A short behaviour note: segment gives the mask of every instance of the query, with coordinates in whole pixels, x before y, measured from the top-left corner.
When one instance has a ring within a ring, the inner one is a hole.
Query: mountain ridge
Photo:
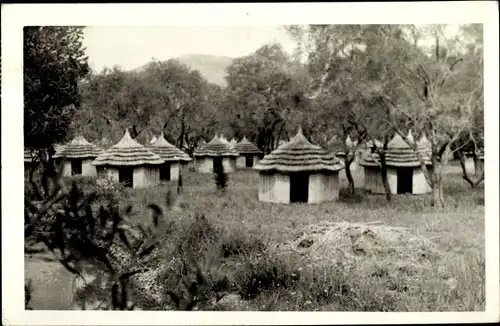
[[[227,87],[227,83],[225,79],[226,73],[226,68],[229,67],[236,58],[234,58],[227,56],[223,56],[204,54],[188,53],[171,59],[177,60],[181,63],[184,64],[194,70],[198,70],[203,77],[209,82],[223,87]],[[147,63],[133,70],[135,71],[141,71],[150,63]]]

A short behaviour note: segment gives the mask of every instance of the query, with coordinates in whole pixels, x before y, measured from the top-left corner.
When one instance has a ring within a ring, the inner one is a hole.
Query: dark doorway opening
[[[126,167],[124,168],[120,168],[119,171],[119,182],[124,184],[127,187],[133,187],[133,168]]]
[[[72,159],[71,162],[71,175],[81,175],[82,173],[82,160],[76,159]]]
[[[171,168],[169,163],[164,163],[160,168],[160,180],[163,181],[170,181],[171,179]]]
[[[304,172],[298,172],[290,174],[290,202],[299,202],[306,203],[308,202],[309,174]]]
[[[223,171],[223,162],[222,157],[214,157],[213,160],[213,172],[215,173],[219,171]]]
[[[399,194],[412,193],[413,183],[413,168],[408,168],[404,167],[406,168],[398,168],[397,173],[397,193]]]
[[[248,167],[253,167],[253,155],[249,155],[245,156],[245,166]]]

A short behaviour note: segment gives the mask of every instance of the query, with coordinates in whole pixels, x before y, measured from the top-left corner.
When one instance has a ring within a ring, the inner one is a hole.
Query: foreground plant
[[[54,165],[43,161],[43,171],[39,180],[30,180],[30,188],[25,195],[25,252],[36,252],[36,246],[43,244],[54,256],[45,260],[58,261],[70,272],[83,279],[85,273],[100,274],[100,279],[107,280],[108,300],[102,307],[106,309],[120,310],[133,309],[134,305],[129,293],[131,277],[142,272],[158,242],[157,235],[160,208],[156,205],[149,205],[153,212],[153,222],[150,228],[130,221],[128,217],[132,210],[131,206],[127,207],[124,214],[119,212],[118,203],[114,200],[109,200],[107,205],[101,205],[96,213],[92,208],[99,196],[94,192],[86,194],[74,183],[69,187],[61,177],[61,170],[58,171]]]

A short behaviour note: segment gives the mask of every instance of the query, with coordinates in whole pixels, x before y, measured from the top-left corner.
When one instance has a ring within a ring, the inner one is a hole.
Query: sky
[[[127,70],[136,68],[148,62],[153,58],[160,60],[165,60],[187,54],[202,54],[235,57],[247,55],[255,51],[262,45],[273,42],[280,42],[285,50],[291,53],[295,47],[295,43],[280,26],[238,26],[230,27],[202,26],[198,27],[190,26],[160,27],[156,26],[140,27],[126,27],[92,26],[84,29],[84,44],[91,68],[96,71],[100,71],[105,67],[112,68],[115,64]]]

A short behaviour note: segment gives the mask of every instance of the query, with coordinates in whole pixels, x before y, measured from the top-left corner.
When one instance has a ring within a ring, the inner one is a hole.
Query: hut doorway
[[[119,171],[119,182],[124,184],[127,187],[133,187],[133,168],[126,167],[124,168],[120,168]]]
[[[246,156],[245,157],[245,165],[248,169],[248,167],[253,167],[253,155],[248,155]]]
[[[82,173],[82,160],[78,159],[72,159],[71,162],[71,175],[81,175]]]
[[[397,173],[397,193],[399,194],[412,193],[413,185],[413,168],[409,168],[405,167],[406,168],[398,168]]]
[[[218,171],[223,171],[223,166],[222,157],[214,157],[213,160],[213,171],[214,173]]]
[[[294,203],[295,202],[308,203],[309,177],[308,173],[300,172],[295,173],[290,173],[290,202]]]
[[[171,173],[170,164],[163,164],[160,168],[160,180],[163,181],[170,181],[171,177]]]

